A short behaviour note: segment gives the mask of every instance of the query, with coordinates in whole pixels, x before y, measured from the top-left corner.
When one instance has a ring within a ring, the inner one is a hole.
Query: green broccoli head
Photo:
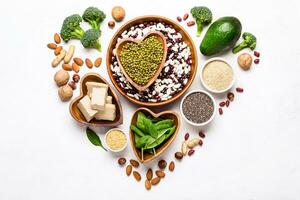
[[[62,38],[65,42],[67,42],[71,39],[81,39],[84,33],[84,31],[80,26],[80,22],[81,24],[82,20],[81,16],[77,14],[73,14],[73,15],[66,17],[63,23],[60,34]]]
[[[212,13],[210,9],[206,7],[202,6],[195,6],[197,7],[193,7],[190,12],[195,20],[197,25],[197,29],[196,36],[199,37],[201,33],[204,26],[206,26],[212,22]]]
[[[84,21],[88,22],[94,29],[100,30],[100,24],[106,17],[105,13],[98,9],[99,8],[93,7],[88,7],[84,12],[82,17]]]
[[[252,34],[248,32],[244,32],[242,36],[244,40],[243,42],[233,48],[232,51],[234,53],[236,53],[243,49],[248,47],[252,50],[254,50],[256,46],[257,41],[256,37]]]
[[[86,31],[82,37],[81,40],[82,45],[86,48],[94,48],[101,52],[101,45],[98,40],[101,34],[100,30],[94,29],[90,29]]]

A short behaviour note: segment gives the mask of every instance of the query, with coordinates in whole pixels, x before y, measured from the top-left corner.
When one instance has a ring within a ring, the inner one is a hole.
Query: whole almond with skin
[[[55,50],[57,47],[58,46],[54,43],[50,43],[46,45],[48,46],[47,47],[50,49],[51,49]]]
[[[73,59],[73,60],[77,65],[82,66],[84,62],[83,61],[81,58],[76,57],[74,58]]]
[[[85,61],[85,63],[88,68],[92,68],[93,66],[93,65],[92,61],[88,58],[86,58]]]
[[[54,53],[56,56],[60,54],[60,53],[63,48],[62,46],[58,46],[55,50]]]
[[[56,44],[60,44],[61,40],[61,39],[58,33],[55,33],[54,36],[54,40]]]
[[[126,172],[127,176],[131,176],[130,175],[132,171],[132,166],[130,165],[129,164],[126,168]]]
[[[156,177],[164,178],[165,177],[165,173],[163,172],[164,171],[158,170],[154,173],[158,176]]]
[[[73,69],[71,65],[69,64],[62,64],[62,68],[67,71],[71,71]]]
[[[95,67],[99,67],[100,66],[102,62],[102,58],[100,57],[96,59],[94,63]]]
[[[131,159],[130,162],[131,165],[136,168],[139,167],[139,162],[133,159]]]
[[[157,185],[160,181],[160,177],[157,177],[151,180],[151,185]]]
[[[174,161],[171,161],[169,165],[169,171],[174,171],[175,167],[175,165]]]
[[[136,180],[139,181],[141,180],[141,174],[140,176],[139,172],[135,171],[133,171],[133,175]]]
[[[80,67],[75,63],[72,63],[72,68],[74,72],[78,73],[80,71]]]
[[[148,179],[150,181],[153,177],[153,172],[151,168],[149,168],[146,174],[147,181]]]
[[[151,188],[151,184],[150,180],[147,180],[146,178],[145,183],[145,188],[148,190],[152,189]]]

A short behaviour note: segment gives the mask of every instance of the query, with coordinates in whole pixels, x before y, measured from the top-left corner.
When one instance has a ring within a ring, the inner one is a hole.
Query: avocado
[[[200,46],[200,50],[203,55],[210,56],[221,52],[227,49],[232,48],[237,41],[240,37],[242,29],[242,26],[239,20],[235,17],[227,16],[229,17],[224,17],[220,18],[213,23],[211,25],[207,31],[202,41]]]

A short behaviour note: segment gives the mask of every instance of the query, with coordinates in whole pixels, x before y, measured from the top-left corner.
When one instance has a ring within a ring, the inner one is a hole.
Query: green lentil
[[[138,44],[133,42],[126,43],[123,47],[120,53],[120,60],[123,67],[126,72],[131,79],[136,83],[140,85],[145,85],[155,74],[158,68],[162,61],[163,55],[164,54],[163,43],[154,36],[150,36],[142,42]]]

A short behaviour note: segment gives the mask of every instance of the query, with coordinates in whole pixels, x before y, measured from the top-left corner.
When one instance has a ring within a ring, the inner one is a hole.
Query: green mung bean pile
[[[130,42],[124,45],[120,53],[120,60],[123,67],[126,72],[131,79],[136,83],[140,85],[145,85],[155,74],[158,69],[159,65],[161,64],[164,52],[163,43],[154,36],[150,36],[142,42],[138,44],[133,42]]]

